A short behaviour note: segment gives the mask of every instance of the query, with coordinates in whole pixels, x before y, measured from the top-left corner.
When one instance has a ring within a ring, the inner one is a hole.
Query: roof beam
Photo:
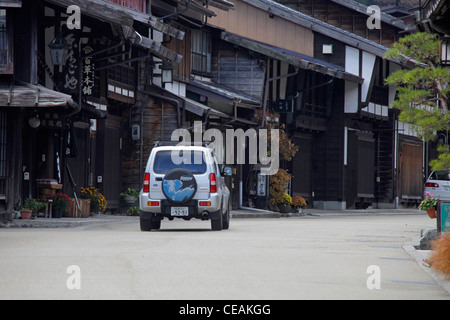
[[[152,28],[181,40],[184,38],[185,33],[182,31],[169,25],[163,23],[154,16],[103,0],[46,0],[47,2],[62,6],[68,7],[72,5],[76,5],[81,9],[81,13],[105,22],[111,22],[132,27],[134,20],[148,25]]]

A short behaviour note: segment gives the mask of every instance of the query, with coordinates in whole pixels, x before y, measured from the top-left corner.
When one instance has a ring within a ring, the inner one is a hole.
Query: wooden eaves
[[[185,33],[178,29],[169,25],[162,23],[157,17],[135,10],[113,3],[103,0],[46,0],[47,2],[59,5],[67,8],[72,5],[76,5],[81,8],[81,13],[105,22],[113,22],[117,24],[126,26],[133,27],[133,22],[136,21],[145,24],[154,29],[176,38],[180,40],[184,39]]]
[[[133,25],[134,21],[144,23],[157,30],[181,40],[184,38],[185,32],[163,23],[156,17],[103,0],[45,0],[47,1],[62,6],[76,5],[80,7],[81,13],[92,17],[104,22],[112,23],[121,26],[125,38],[134,44],[150,50],[153,53],[160,58],[169,60],[177,63],[181,62],[182,56],[168,49],[158,42],[140,35],[134,30]]]
[[[332,76],[333,77],[360,84],[364,81],[361,77],[339,70],[308,60],[299,58],[289,54],[281,52],[283,50],[273,50],[267,45],[224,31],[221,34],[221,38],[226,41],[264,55],[268,57],[280,60],[290,64],[295,67],[299,67],[299,68],[313,71]]]
[[[404,66],[409,68],[418,66],[418,62],[406,57],[401,59],[389,58],[385,58],[385,54],[389,48],[339,28],[290,8],[280,4],[271,0],[240,0],[242,1],[263,10],[282,18],[307,28],[313,31],[327,36],[359,49]]]

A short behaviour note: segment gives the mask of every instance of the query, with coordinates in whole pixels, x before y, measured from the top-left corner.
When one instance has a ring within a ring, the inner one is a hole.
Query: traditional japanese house
[[[384,86],[384,78],[392,71],[408,66],[410,62],[384,59],[384,54],[392,43],[403,33],[414,31],[411,27],[387,14],[381,14],[381,29],[368,29],[367,21],[370,16],[365,6],[348,1],[312,1],[290,2],[298,11],[271,0],[236,0],[235,5],[237,10],[217,13],[217,17],[210,19],[211,24],[223,29],[222,39],[239,46],[243,46],[269,57],[266,76],[268,95],[262,98],[262,105],[281,113],[280,121],[287,124],[289,133],[300,149],[293,162],[281,164],[293,174],[290,189],[291,194],[304,196],[312,207],[330,209],[363,208],[368,206],[379,207],[395,207],[401,202],[416,202],[420,200],[422,187],[422,143],[406,125],[398,122],[395,111],[390,108],[397,88]]]
[[[151,15],[149,3],[145,1],[63,0],[36,1],[24,0],[20,1],[0,1],[2,48],[0,118],[1,128],[0,211],[7,219],[24,199],[29,197],[38,198],[43,183],[72,196],[80,195],[80,188],[91,186],[98,188],[105,196],[111,209],[118,209],[121,177],[121,160],[123,127],[122,114],[143,99],[139,92],[148,77],[148,66],[153,64],[154,56],[167,63],[179,63],[183,57],[151,38],[153,30],[180,39],[184,39],[184,32],[168,25]]]
[[[121,168],[122,188],[133,188],[137,190],[141,188],[144,171],[149,154],[155,142],[171,140],[171,135],[176,128],[192,128],[195,120],[202,122],[204,130],[210,127],[223,128],[224,123],[232,119],[231,114],[223,112],[220,108],[210,106],[198,97],[195,93],[189,92],[187,87],[194,75],[200,73],[206,74],[210,72],[211,59],[211,45],[207,23],[210,18],[216,15],[211,8],[221,11],[233,10],[234,4],[225,0],[195,1],[165,1],[153,0],[151,4],[151,12],[158,20],[179,30],[184,34],[182,38],[166,33],[155,30],[151,33],[152,39],[161,43],[180,57],[179,61],[167,61],[155,55],[147,66],[145,77],[138,89],[136,103],[129,109],[122,112],[123,125],[122,158]]]

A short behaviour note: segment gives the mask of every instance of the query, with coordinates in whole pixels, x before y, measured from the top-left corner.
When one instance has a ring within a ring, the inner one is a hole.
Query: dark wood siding
[[[357,174],[358,178],[357,183],[357,196],[360,198],[364,198],[373,199],[374,195],[375,171],[375,140],[372,133],[366,133],[358,132],[358,169]]]
[[[345,197],[347,208],[360,208],[371,204],[375,196],[375,140],[372,133],[352,130],[348,130],[348,140],[347,144],[348,148],[347,155],[347,162],[345,184]]]
[[[98,129],[96,145],[97,145],[97,159],[96,163],[97,167],[96,174],[96,185],[105,197],[108,203],[108,208],[117,209],[119,204],[121,170],[120,153],[120,145],[121,123],[120,118],[109,115],[107,119],[98,121]],[[102,176],[102,181],[98,183],[98,177]]]
[[[330,111],[330,115],[326,122],[327,126],[327,130],[316,135],[314,142],[314,184],[315,200],[320,201],[335,201],[340,202],[344,201],[344,173],[343,165],[344,157],[343,153],[344,147],[344,134],[343,89],[343,81],[335,81],[335,87],[333,91],[332,100],[334,103]]]
[[[297,152],[293,160],[292,179],[292,185],[293,195],[299,195],[305,198],[308,203],[312,203],[312,191],[313,169],[313,134],[300,134],[302,135],[295,136],[293,140],[294,144],[299,147],[299,152]]]
[[[141,12],[145,12],[147,11],[147,7],[146,4],[148,0],[107,0],[107,1],[124,6]]]
[[[122,157],[122,185],[124,189],[129,187],[140,191],[143,171],[145,167],[154,142],[163,140],[170,141],[172,133],[177,127],[177,107],[170,103],[157,99],[146,97],[142,102],[142,127],[141,131],[142,141],[142,155],[141,152],[141,141],[132,141],[130,135],[131,130],[128,122],[124,126]],[[131,123],[141,123],[141,108],[133,107],[131,115]],[[126,116],[123,118],[127,119],[130,117]]]
[[[178,80],[185,81],[189,81],[191,73],[191,34],[190,30],[180,25],[173,25],[177,28],[185,32],[185,36],[183,40],[172,38],[171,40],[167,37],[166,41],[171,41],[165,46],[169,49],[183,56],[181,63],[175,64],[174,74],[174,78]]]
[[[75,191],[78,197],[80,195],[81,187],[87,187],[88,183],[89,161],[88,162],[89,154],[89,128],[88,124],[84,123],[76,123],[74,130],[75,137],[71,138],[76,140],[77,153],[75,157],[68,157],[65,159],[66,163],[69,168],[73,178],[76,185],[76,190],[74,190],[71,186],[67,170],[67,168],[63,168],[64,172],[64,192],[68,194],[73,198],[73,192]]]
[[[345,68],[345,45],[339,41],[318,33],[315,33],[314,42],[314,57],[323,61]],[[323,54],[323,44],[329,45],[330,43],[333,47],[333,54]]]
[[[357,35],[361,37],[369,39],[375,42],[387,46],[391,46],[397,39],[398,33],[402,30],[384,22],[381,23],[381,29],[377,30],[378,29],[371,30],[367,28],[367,20],[368,16],[366,14],[328,0],[304,0],[292,3],[285,0],[278,0],[277,2],[283,3],[296,10],[310,16]]]
[[[250,57],[248,50],[235,47],[234,45],[216,40],[213,44],[212,73],[213,81],[241,92],[243,92],[255,97],[262,97],[262,93],[265,79],[265,66],[264,68],[265,59],[256,54]]]

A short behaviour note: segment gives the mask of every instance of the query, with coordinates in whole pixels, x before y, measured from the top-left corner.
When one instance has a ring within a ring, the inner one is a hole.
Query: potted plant
[[[138,199],[139,195],[139,193],[135,190],[131,188],[126,189],[128,190],[123,191],[120,195],[120,196],[124,201],[125,203],[129,204],[133,204]]]
[[[90,211],[94,213],[98,213],[103,212],[106,210],[107,202],[104,196],[94,187],[89,187],[87,188],[81,188],[81,197],[86,199],[90,199]]]
[[[281,212],[282,208],[287,210],[287,206],[285,206],[286,202],[285,195],[291,176],[287,171],[283,169],[279,169],[275,175],[270,175],[270,183],[269,188],[270,200],[271,204],[275,205]]]
[[[71,201],[69,196],[66,194],[62,193],[58,193],[50,197],[52,201],[52,218],[61,218],[63,212],[67,211],[69,207]]]
[[[26,219],[30,219],[32,216],[33,211],[37,210],[36,209],[36,200],[31,198],[29,198],[25,200],[23,205],[22,206],[20,211],[21,215],[21,219],[26,220]]]
[[[292,205],[297,211],[297,213],[302,213],[302,210],[306,208],[307,206],[307,204],[304,198],[300,196],[296,196],[292,197]]]
[[[286,193],[284,193],[283,196],[283,198],[277,203],[281,213],[288,213],[292,211],[292,200],[291,196]]]
[[[429,217],[433,219],[434,218],[436,218],[436,214],[437,198],[433,197],[435,196],[427,192],[426,195],[427,195],[425,199],[421,202],[419,206],[419,210],[424,211],[426,211]]]

